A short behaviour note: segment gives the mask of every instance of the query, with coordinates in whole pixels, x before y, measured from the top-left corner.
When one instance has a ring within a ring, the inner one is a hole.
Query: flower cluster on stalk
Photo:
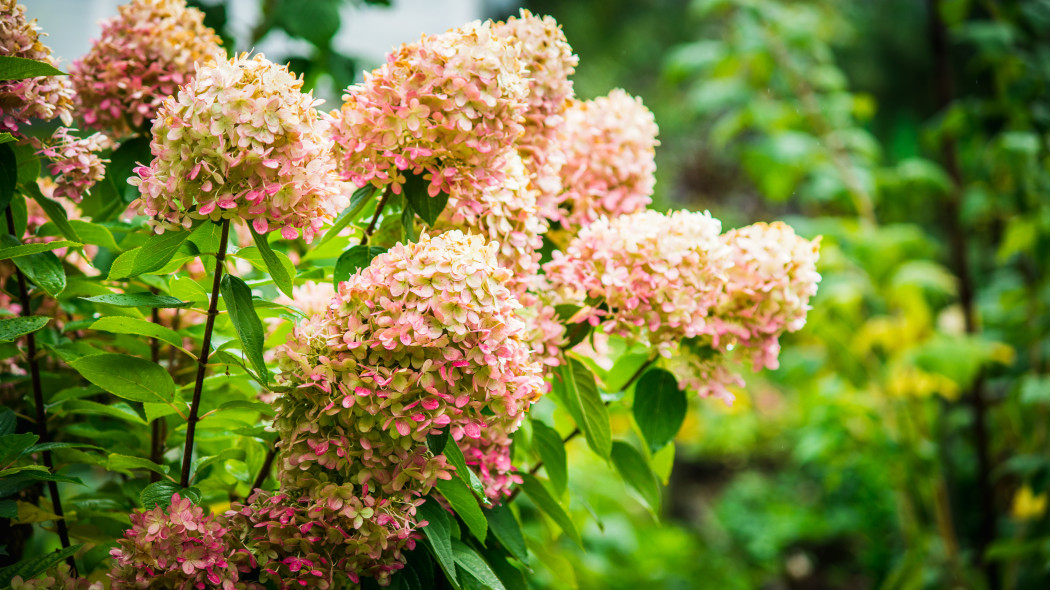
[[[65,125],[72,125],[73,88],[66,76],[46,76],[0,81],[0,132],[19,134],[19,128],[34,119],[48,121],[59,117]],[[39,28],[34,20],[30,21],[26,19],[24,6],[19,5],[16,0],[0,0],[0,55],[28,59],[41,62],[57,67],[57,62],[50,49],[41,42]]]
[[[338,293],[327,312],[299,325],[279,353],[280,383],[288,388],[277,401],[275,427],[281,439],[277,478],[281,487],[276,495],[259,493],[249,506],[238,507],[230,514],[248,533],[247,543],[270,557],[262,565],[276,580],[304,579],[331,584],[336,571],[356,582],[361,574],[375,576],[382,584],[402,564],[402,551],[412,548],[417,532],[416,508],[439,478],[450,479],[452,469],[443,456],[433,456],[426,444],[427,436],[447,429],[455,440],[479,440],[493,423],[517,421],[543,390],[539,364],[531,360],[522,322],[514,314],[519,305],[507,285],[512,273],[498,264],[498,244],[454,230],[435,237],[424,234],[417,243],[399,244],[339,285]],[[287,563],[305,535],[314,540],[309,565]]]
[[[74,62],[70,70],[70,78],[76,91],[77,110],[86,125],[118,138],[129,136],[154,118],[166,97],[176,94],[178,88],[193,79],[195,62],[223,59],[225,55],[218,35],[203,23],[204,14],[199,9],[187,7],[185,0],[133,0],[118,7],[119,15],[103,22],[101,34],[84,57]]]
[[[38,150],[38,154],[49,159],[48,170],[52,174],[55,184],[53,196],[66,198],[78,204],[94,184],[104,178],[106,170],[105,165],[110,161],[99,156],[99,152],[112,147],[112,143],[107,136],[98,133],[82,138],[71,135],[72,129],[60,126],[54,133],[50,139]]]
[[[337,177],[325,123],[321,121],[314,107],[322,102],[301,91],[303,80],[258,54],[249,58],[246,54],[230,60],[197,64],[196,77],[175,95],[166,98],[153,123],[151,148],[153,159],[150,165],[136,168],[137,176],[129,180],[139,186],[141,197],[134,203],[158,231],[189,227],[195,219],[231,218],[249,221],[260,234],[278,228],[286,239],[294,239],[301,231],[307,242],[345,205],[345,188]]]

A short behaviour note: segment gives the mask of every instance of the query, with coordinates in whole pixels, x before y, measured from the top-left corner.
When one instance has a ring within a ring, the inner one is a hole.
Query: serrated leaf
[[[24,433],[20,434],[11,434],[0,436],[0,466],[4,466],[13,461],[23,454],[24,451],[34,445],[39,438],[38,435],[30,433]]]
[[[661,502],[661,492],[659,482],[646,459],[641,452],[626,442],[615,440],[612,446],[611,457],[614,465],[625,482],[640,494],[654,515],[659,514]]]
[[[429,193],[430,184],[421,176],[406,172],[406,181],[402,188],[406,203],[428,226],[433,226],[447,205],[448,193],[438,191],[434,196]]]
[[[205,468],[214,464],[223,462],[230,459],[243,459],[245,455],[244,449],[233,448],[225,449],[216,455],[199,458],[195,463],[193,470],[193,479],[195,480]]]
[[[163,475],[168,475],[170,471],[170,467],[158,464],[144,458],[113,453],[109,455],[107,459],[106,469],[110,471],[116,471],[131,474],[134,469],[145,469]]]
[[[103,404],[87,400],[69,400],[61,405],[62,411],[70,413],[102,415],[108,416],[137,424],[146,425],[146,421],[132,408],[128,404],[121,402],[113,404]]]
[[[84,544],[76,544],[44,555],[25,559],[0,571],[0,586],[5,588],[10,585],[13,578],[18,577],[27,580],[37,577],[68,558],[74,555],[82,548]]]
[[[566,454],[563,440],[556,431],[541,421],[534,419],[532,423],[533,441],[533,447],[538,453],[556,494],[561,495],[566,491],[568,479]]]
[[[475,495],[464,481],[458,477],[448,480],[437,480],[436,488],[449,503],[458,516],[462,519],[474,536],[483,543],[487,534],[487,521]]]
[[[582,539],[574,523],[565,508],[552,496],[550,492],[540,479],[530,474],[522,473],[521,476],[523,480],[522,487],[525,494],[543,511],[555,521],[561,528],[576,544],[582,548]]]
[[[337,290],[340,283],[346,281],[349,277],[360,269],[368,266],[375,257],[385,252],[385,248],[358,245],[350,248],[343,253],[337,260],[333,274],[333,281]]]
[[[61,76],[67,75],[59,70],[49,63],[20,57],[10,56],[0,56],[0,80],[19,80],[38,77]]]
[[[14,433],[17,422],[15,412],[7,408],[4,408],[0,410],[0,436],[2,436]]]
[[[94,445],[84,443],[62,442],[48,442],[46,443],[36,444],[26,450],[22,456],[39,452],[56,450],[61,449],[82,449],[103,450],[102,448]]]
[[[108,294],[81,298],[87,301],[112,305],[119,307],[175,308],[186,308],[192,306],[192,302],[183,301],[169,296],[144,292],[142,293],[118,294]]]
[[[655,452],[673,440],[684,422],[688,408],[688,400],[685,392],[679,389],[674,375],[664,369],[651,369],[642,376],[635,388],[633,411],[636,422],[651,451]]]
[[[453,539],[451,543],[455,562],[465,573],[476,580],[484,588],[491,590],[507,590],[483,558],[469,546],[457,540]]]
[[[289,297],[295,299],[292,290],[295,271],[294,265],[285,255],[283,261],[271,248],[265,236],[258,234],[250,222],[248,226],[259,252],[268,272],[279,290]],[[291,264],[291,271],[287,268]]]
[[[191,235],[189,229],[175,232],[167,231],[161,234],[153,234],[143,245],[124,252],[114,260],[110,268],[108,279],[113,280],[130,278],[161,269],[169,262],[181,246]]]
[[[333,224],[318,243],[318,247],[325,244],[335,237],[352,222],[354,221],[374,194],[376,189],[371,185],[367,185],[356,190],[351,197],[349,205],[335,220]]]
[[[563,382],[566,408],[576,421],[578,426],[584,435],[589,447],[602,458],[608,459],[612,446],[610,422],[607,409],[599,394],[595,378],[589,369],[578,360],[570,358],[567,363],[562,365],[558,372]]]
[[[25,256],[16,257],[12,260],[20,271],[35,284],[46,291],[52,297],[56,297],[66,288],[66,274],[62,263],[53,252],[47,251]]]
[[[141,319],[118,316],[101,317],[91,325],[89,329],[121,334],[138,335],[157,339],[178,348],[182,348],[182,337],[175,331],[162,325]]]
[[[442,454],[450,438],[449,429],[441,430],[441,434],[435,435],[427,434],[427,442],[428,448],[434,455],[438,455]]]
[[[456,441],[450,439],[447,444],[443,446],[443,452],[448,462],[455,467],[456,475],[472,490],[475,495],[483,504],[488,505],[489,502],[485,494],[484,487],[477,475],[468,467],[464,456]]]
[[[41,243],[14,245],[8,245],[0,249],[0,260],[29,256],[62,248],[74,248],[79,247],[83,244],[64,240],[58,240],[46,243]]]
[[[145,487],[140,494],[139,498],[143,509],[149,510],[159,505],[162,508],[170,507],[172,495],[179,492],[180,497],[189,498],[193,503],[198,504],[201,500],[201,495],[199,490],[193,487],[185,488],[181,487],[178,483],[167,480],[162,480],[150,484]]]
[[[418,238],[418,236],[415,225],[415,215],[413,211],[410,207],[405,207],[402,211],[401,219],[402,227],[402,237],[404,242],[415,242]]]
[[[70,365],[93,384],[122,398],[140,402],[168,403],[174,401],[175,385],[169,373],[158,364],[134,356],[112,353],[87,356],[68,362]]]
[[[417,521],[429,523],[421,529],[429,542],[429,547],[445,572],[454,582],[458,582],[455,566],[454,556],[451,544],[451,528],[449,516],[437,501],[428,497],[425,502],[416,509]]]
[[[37,331],[45,326],[51,319],[43,316],[27,316],[4,319],[0,320],[0,343],[5,342],[12,342],[26,335]]]
[[[528,554],[525,542],[518,521],[509,505],[502,503],[494,506],[486,511],[486,515],[489,525],[489,529],[508,552],[523,563],[528,564]]]
[[[28,192],[28,195],[34,199],[44,211],[49,219],[54,223],[62,234],[69,240],[74,242],[83,243],[83,241],[69,222],[66,210],[58,202],[48,198],[42,194],[35,183],[29,184],[27,189],[22,189]]]
[[[7,518],[9,519],[16,518],[18,514],[18,506],[16,501],[10,500],[0,501],[0,518]]]
[[[235,328],[242,345],[242,349],[259,376],[264,382],[268,382],[269,373],[263,358],[263,346],[265,339],[262,323],[252,303],[251,289],[239,278],[232,275],[226,275],[221,279],[220,290],[231,321]]]

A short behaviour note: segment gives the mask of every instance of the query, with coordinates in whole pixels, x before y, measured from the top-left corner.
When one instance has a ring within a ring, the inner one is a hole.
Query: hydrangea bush
[[[328,113],[287,67],[247,53],[227,58],[199,13],[179,0],[132,0],[72,70],[68,85],[19,5],[4,1],[0,39],[5,135],[0,138],[0,199],[8,231],[0,252],[0,338],[5,356],[0,394],[21,413],[1,413],[3,514],[14,526],[54,523],[56,553],[30,556],[0,573],[14,588],[348,588],[371,585],[424,589],[440,577],[451,588],[509,588],[522,586],[530,555],[520,529],[519,497],[551,517],[542,525],[579,542],[580,514],[570,511],[566,445],[579,435],[658,511],[658,500],[644,491],[661,468],[653,457],[672,442],[688,411],[688,392],[732,401],[741,366],[776,368],[781,334],[802,328],[817,282],[818,240],[805,240],[780,221],[728,230],[706,212],[651,210],[657,127],[641,100],[618,89],[591,102],[574,97],[571,77],[578,61],[554,19],[524,12],[506,22],[476,22],[399,47]],[[607,405],[630,407],[633,427],[613,429]],[[556,427],[540,417],[556,407],[571,421]],[[57,117],[65,124],[50,134],[29,124]],[[21,168],[39,157],[41,174],[26,175]],[[29,76],[13,80],[14,66],[29,67]],[[80,135],[74,123],[100,132]]]

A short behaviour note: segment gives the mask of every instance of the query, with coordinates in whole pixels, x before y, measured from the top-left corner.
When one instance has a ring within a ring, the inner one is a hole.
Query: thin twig
[[[224,263],[229,233],[230,219],[223,219],[219,248],[216,257],[213,284],[202,345],[202,350],[198,360],[198,366],[189,416],[187,420],[187,432],[180,481],[181,487],[188,487],[190,478],[190,469],[196,424],[199,420],[198,415],[205,374],[210,353],[210,346],[215,320],[218,314],[217,308],[221,281],[224,270]]]
[[[383,193],[378,203],[374,214],[369,224],[363,234],[359,245],[367,245],[370,238],[375,229],[375,227],[382,212],[389,198],[391,191],[387,188]]]
[[[49,442],[44,402],[34,333],[30,332],[26,336],[26,350],[35,407],[35,421],[39,444],[45,444]],[[69,536],[57,483],[53,481],[48,481],[48,488],[52,503],[53,512],[56,516],[56,527],[63,548],[68,548],[70,544]],[[25,278],[21,270],[16,267],[15,271],[19,292],[22,317],[31,316],[30,305],[30,298]],[[9,205],[6,211],[7,228],[10,234],[17,238],[13,215]],[[43,462],[49,473],[53,473],[54,469],[51,452],[46,450],[42,454]],[[76,575],[76,564],[72,555],[65,559],[72,573]]]
[[[256,489],[261,488],[266,479],[269,475],[277,453],[276,446],[277,441],[275,441],[268,451],[263,464],[257,477],[253,484],[249,496]]]

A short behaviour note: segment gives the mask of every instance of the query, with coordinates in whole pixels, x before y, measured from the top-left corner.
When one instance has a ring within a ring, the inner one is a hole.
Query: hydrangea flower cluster
[[[91,583],[85,578],[80,578],[72,576],[68,565],[64,562],[34,579],[25,580],[20,576],[15,576],[10,583],[11,590],[104,590],[102,582]]]
[[[724,350],[731,345],[741,345],[750,352],[755,370],[778,367],[779,337],[784,331],[794,332],[804,327],[810,299],[816,292],[820,277],[815,268],[819,255],[819,238],[811,241],[797,236],[792,228],[782,222],[755,224],[727,232],[722,239],[730,250],[732,263],[726,273],[726,286],[713,314],[709,332],[714,348]]]
[[[430,176],[429,194],[451,193],[454,185],[469,187],[472,193],[503,180],[498,160],[504,147],[513,144],[523,131],[522,122],[529,90],[516,44],[495,34],[491,22],[474,22],[438,35],[424,37],[389,54],[385,64],[365,76],[363,83],[348,88],[341,109],[329,114],[340,172],[357,185],[389,186],[399,195],[407,173]]]
[[[74,130],[67,127],[60,127],[54,133],[49,141],[43,145],[37,153],[49,159],[48,169],[54,178],[55,184],[53,196],[66,198],[78,204],[95,183],[103,179],[105,175],[105,165],[110,161],[101,157],[98,153],[113,146],[108,137],[98,132],[88,137],[80,138],[70,134]]]
[[[559,141],[565,153],[565,164],[559,169],[564,192],[561,196],[562,224],[570,229],[596,221],[602,214],[609,217],[641,211],[649,205],[655,182],[655,147],[660,144],[656,138],[658,130],[653,114],[642,103],[640,99],[616,88],[606,96],[589,101],[576,101],[566,111]]]
[[[19,127],[32,119],[51,120],[59,117],[66,126],[72,125],[73,88],[66,76],[50,76],[16,80],[0,81],[0,132],[19,133]],[[27,21],[25,14],[25,7],[18,4],[16,0],[0,0],[0,55],[24,58],[43,62],[57,67],[57,63],[49,48],[40,41],[40,30],[35,20]]]
[[[189,227],[195,219],[246,219],[260,234],[278,226],[286,239],[294,239],[301,231],[308,242],[346,203],[345,188],[335,173],[325,126],[313,108],[321,102],[301,90],[304,81],[258,54],[250,58],[245,54],[227,61],[197,64],[196,78],[180,90],[177,97],[166,97],[154,122],[151,150],[154,157],[151,165],[136,168],[137,176],[128,180],[139,186],[141,197],[135,202],[141,212],[154,218],[150,223],[159,231]]]
[[[76,91],[78,112],[88,126],[121,138],[130,135],[154,118],[165,97],[176,94],[178,87],[192,80],[195,62],[223,59],[225,55],[221,47],[221,40],[213,30],[203,24],[203,13],[195,8],[188,8],[184,0],[133,0],[119,7],[119,15],[103,22],[101,37],[93,43],[88,53],[70,67],[70,78]]]
[[[213,516],[204,516],[202,508],[176,493],[171,497],[171,505],[166,509],[157,505],[153,509],[131,514],[132,526],[111,552],[115,564],[110,574],[113,590],[157,588],[209,588],[261,590],[261,585],[240,581],[240,574],[250,571],[255,565],[255,558],[246,549],[233,549],[227,545],[227,529]]]
[[[538,206],[541,214],[547,219],[557,219],[558,197],[562,189],[559,170],[565,158],[556,140],[558,131],[563,121],[563,115],[574,95],[573,84],[570,78],[575,71],[578,60],[557,22],[550,16],[538,17],[523,8],[519,17],[511,17],[504,23],[497,23],[494,28],[497,34],[518,44],[526,68],[529,87],[528,108],[525,114],[524,133],[518,141],[518,149],[522,153],[538,194]]]
[[[435,456],[427,449],[426,436],[448,428],[453,438],[477,440],[494,422],[514,423],[543,390],[539,364],[531,360],[522,322],[514,315],[519,305],[507,286],[511,273],[497,263],[498,245],[456,230],[434,237],[424,234],[417,243],[399,244],[339,285],[338,294],[325,315],[318,315],[298,326],[279,354],[281,384],[290,387],[278,400],[275,427],[280,435],[279,496],[260,495],[250,507],[234,509],[245,528],[258,528],[248,543],[275,554],[263,567],[275,578],[286,581],[316,570],[331,584],[331,570],[374,576],[382,583],[401,565],[401,553],[416,537],[415,509],[438,479],[452,477],[444,456]],[[299,553],[288,553],[313,526],[317,556],[296,571],[284,561]]]
[[[728,249],[720,238],[721,224],[708,213],[677,211],[667,215],[647,210],[610,219],[604,217],[582,229],[564,254],[558,251],[544,268],[554,290],[564,302],[582,303],[589,299],[600,302],[580,310],[579,319],[633,341],[647,341],[666,356],[675,341],[704,334],[712,308],[719,301],[728,263]]]

